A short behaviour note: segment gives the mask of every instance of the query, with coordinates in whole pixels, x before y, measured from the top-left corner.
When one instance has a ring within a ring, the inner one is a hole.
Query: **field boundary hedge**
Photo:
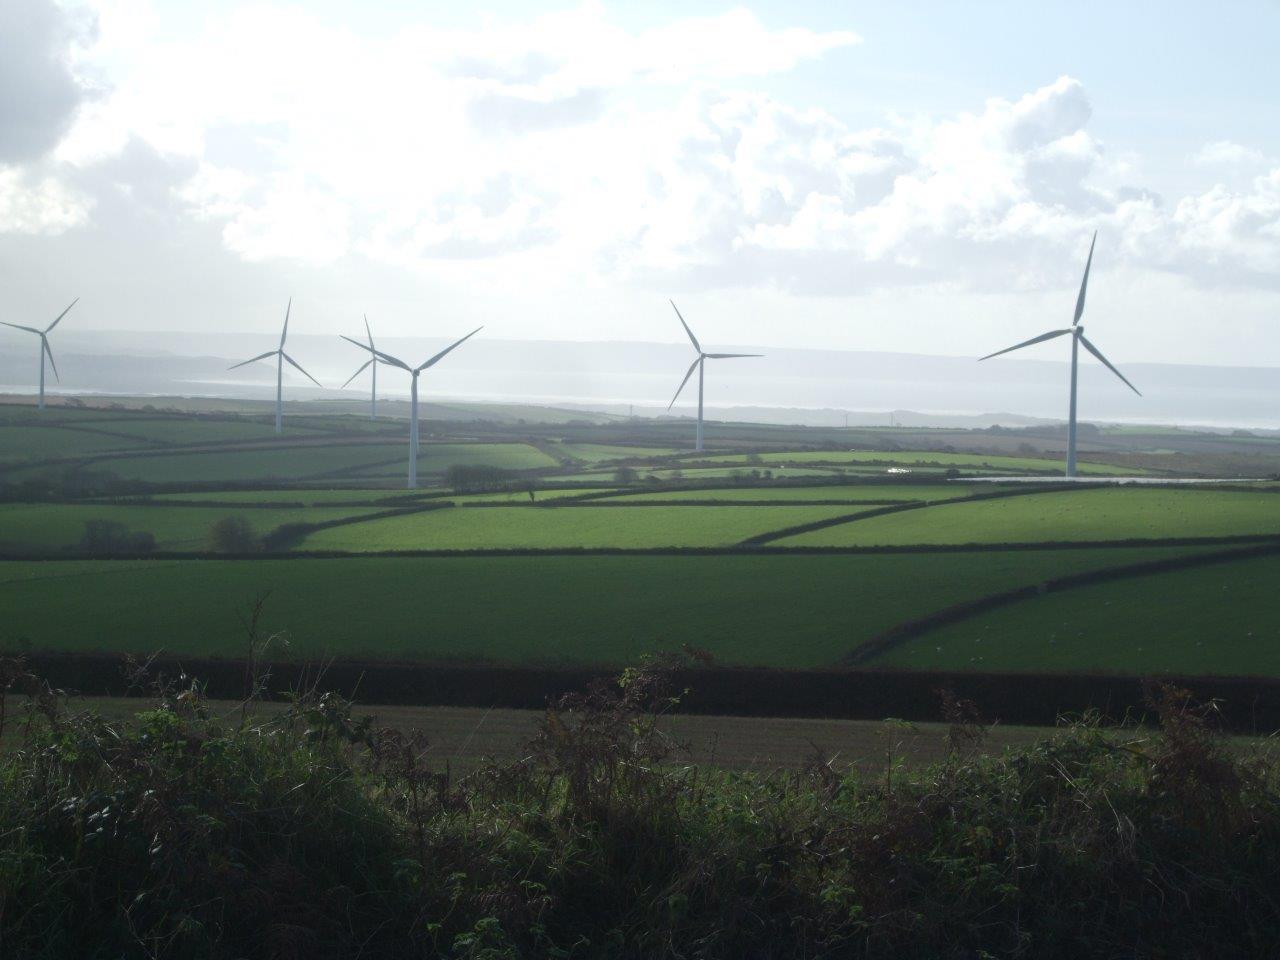
[[[1077,489],[1089,490],[1098,489],[1100,485],[1092,484],[1047,484],[1028,489],[1000,490],[978,493],[937,501],[914,501],[857,512],[848,515],[800,524],[778,530],[752,536],[740,542],[742,546],[766,544],[781,539],[875,517],[901,512],[938,506],[1033,495]]]
[[[983,673],[873,669],[789,670],[709,666],[676,671],[675,686],[690,689],[677,708],[682,712],[715,715],[875,720],[894,718],[920,722],[941,721],[940,689],[974,701],[986,718],[1007,724],[1052,725],[1065,716],[1096,710],[1108,718],[1138,720],[1146,716],[1142,677],[1128,675]],[[567,691],[582,690],[593,680],[616,676],[618,667],[521,667],[485,664],[340,660],[328,662],[279,662],[272,664],[266,688],[276,697],[312,684],[341,693],[365,705],[463,706],[539,710]],[[1280,678],[1162,675],[1158,677],[1189,689],[1199,700],[1220,700],[1221,716],[1229,730],[1263,734],[1280,728]],[[122,655],[35,654],[27,657],[28,666],[55,686],[87,696],[123,696],[133,692]],[[152,669],[173,677],[183,674],[202,680],[210,697],[236,700],[244,695],[246,671],[243,660],[160,657],[151,661]]]
[[[274,552],[287,550],[294,544],[302,542],[310,534],[324,530],[351,524],[435,511],[454,507],[453,501],[442,501],[412,506],[407,506],[388,509],[369,514],[362,514],[311,523],[301,522],[283,524],[262,537],[263,550]]]
[[[962,602],[894,626],[860,645],[847,655],[844,662],[851,666],[867,663],[889,650],[938,628],[964,621],[985,612],[1046,594],[1060,592],[1094,584],[1141,577],[1252,558],[1280,554],[1280,542],[1272,542],[1244,548],[1193,554],[1088,571],[1049,579]]]

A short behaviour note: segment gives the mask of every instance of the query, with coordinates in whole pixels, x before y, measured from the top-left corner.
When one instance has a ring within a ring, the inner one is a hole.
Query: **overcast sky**
[[[480,323],[500,338],[681,340],[666,298],[673,296],[704,342],[978,355],[1069,321],[1091,232],[1100,233],[1085,323],[1112,360],[1280,365],[1280,3],[767,3],[489,4],[331,0],[301,4],[135,0],[0,0],[0,320],[48,322],[76,295],[84,299],[67,320],[87,329],[269,330],[293,295],[295,329],[316,333],[357,332],[363,311],[384,335],[457,335]],[[1061,340],[1029,352],[1058,359]]]

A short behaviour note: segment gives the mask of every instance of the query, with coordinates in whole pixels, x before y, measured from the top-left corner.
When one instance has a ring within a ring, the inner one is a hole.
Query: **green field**
[[[343,472],[365,477],[402,476],[406,473],[407,441],[394,443],[334,444],[311,444],[285,448],[215,450],[207,452],[96,460],[94,467],[123,478],[160,482],[222,482],[244,480],[293,480],[324,477]],[[422,473],[441,473],[455,464],[486,465],[514,469],[555,466],[555,461],[527,444],[424,444],[418,467]]]
[[[708,461],[736,462],[748,466],[773,466],[779,464],[869,464],[898,465],[914,467],[937,465],[943,467],[966,466],[1018,472],[1062,471],[1064,463],[1059,460],[979,454],[919,451],[889,451],[847,450],[837,451],[770,452],[755,455],[753,459],[760,462],[750,464],[743,455],[725,455],[702,458]],[[1147,471],[1082,461],[1078,465],[1079,472],[1087,474],[1124,476]]]
[[[215,521],[242,515],[259,537],[286,525],[352,520],[273,547],[289,555],[243,561],[61,561],[42,564],[2,560],[0,638],[42,649],[122,649],[239,655],[238,612],[254,594],[271,589],[271,628],[292,631],[298,654],[622,664],[644,652],[686,644],[709,648],[725,663],[829,667],[883,631],[953,605],[1064,574],[1210,548],[1160,544],[1175,538],[1280,537],[1280,502],[1274,482],[1251,490],[1210,487],[1018,487],[964,481],[969,476],[1058,471],[1053,445],[1027,456],[964,452],[964,447],[1021,451],[1021,437],[978,431],[821,431],[769,425],[720,425],[720,445],[700,454],[689,450],[687,424],[548,412],[548,419],[525,421],[521,406],[428,405],[417,492],[404,490],[407,422],[330,412],[348,407],[291,404],[283,437],[274,436],[270,405],[172,399],[148,411],[0,405],[0,553],[59,557],[80,546],[87,520],[107,520],[154,536],[158,551],[206,552]],[[1009,669],[1268,672],[1280,675],[1280,666],[1250,643],[1277,645],[1267,575],[1249,573],[1224,594],[1216,567],[1094,587],[1001,609],[886,652],[884,665]],[[511,471],[506,491],[461,494],[442,486],[449,466],[489,466]],[[1185,471],[1213,464],[1198,450],[1223,438],[1189,432],[1160,437]],[[735,548],[760,536],[774,549],[896,547],[900,554],[748,555]],[[524,557],[308,557],[309,551],[359,554],[474,550],[536,551]],[[575,556],[582,549],[618,550],[720,550],[709,556]],[[1055,542],[1152,540],[1150,548],[1052,549]],[[1084,466],[1102,476],[1141,473],[1118,459]],[[1204,638],[1217,631],[1240,652],[1215,658]],[[440,509],[367,520],[387,508],[443,505]],[[767,535],[834,519],[834,526],[772,540]],[[615,482],[620,459],[642,478],[628,487]],[[1237,438],[1253,464],[1269,457],[1247,438]],[[935,547],[969,544],[987,548],[941,553]],[[1072,631],[1094,645],[1058,643]],[[866,516],[890,504],[923,506]],[[1130,633],[1169,639],[1134,645]],[[1003,543],[1042,545],[1033,550],[1001,550]],[[199,415],[164,412],[185,404]]]
[[[298,549],[351,551],[456,550],[511,548],[564,549],[600,547],[643,548],[697,546],[730,546],[752,536],[797,524],[844,515],[849,508],[840,506],[783,506],[746,509],[731,507],[604,507],[570,506],[556,508],[516,507],[458,508],[384,519],[319,531],[307,537]]]
[[[855,504],[866,503],[949,500],[970,495],[975,492],[988,492],[993,488],[986,485],[980,487],[949,483],[904,485],[903,484],[844,484],[813,486],[775,487],[708,487],[690,490],[659,490],[609,497],[610,502],[633,502],[679,500],[786,501],[838,500]]]
[[[273,504],[277,503],[315,505],[364,501],[376,502],[387,501],[403,501],[413,492],[398,488],[321,488],[292,487],[284,489],[208,491],[154,494],[136,499],[160,503],[173,502],[205,502],[259,504]]]
[[[263,631],[289,631],[291,656],[437,659],[523,663],[632,663],[643,653],[689,645],[709,650],[721,663],[803,667],[833,666],[855,647],[899,622],[954,603],[1054,576],[1177,554],[1160,548],[870,556],[574,556],[112,561],[0,561],[0,607],[8,611],[0,636],[9,645],[56,651],[163,651],[173,655],[242,655],[245,639],[239,616],[255,596],[270,590]]]
[[[1085,586],[1019,601],[953,625],[925,633],[877,658],[874,664],[927,669],[969,669],[1049,672],[1091,670],[1138,674],[1154,671],[1205,674],[1280,676],[1280,604],[1276,600],[1280,573],[1280,557],[1270,556]]]
[[[198,551],[210,549],[210,529],[215,522],[232,515],[245,517],[256,535],[262,535],[285,523],[312,523],[375,512],[377,508],[347,508],[325,507],[247,509],[238,511],[233,508],[213,507],[36,504],[0,504],[0,545],[13,552],[54,552],[78,546],[88,520],[104,520],[122,524],[131,531],[153,533],[159,550]]]
[[[569,443],[565,442],[554,448],[573,458],[589,462],[603,462],[622,459],[644,459],[665,457],[681,452],[672,448],[663,448],[581,443]]]
[[[79,429],[63,429],[34,426],[0,426],[0,462],[21,463],[46,459],[70,458],[97,455],[103,452],[148,446],[145,442]]]
[[[947,544],[1114,540],[1280,534],[1280,497],[1268,493],[1198,488],[1146,488],[1112,487],[1032,494],[982,501],[953,503],[869,518],[795,536],[776,542],[781,546],[842,546],[910,544]]]

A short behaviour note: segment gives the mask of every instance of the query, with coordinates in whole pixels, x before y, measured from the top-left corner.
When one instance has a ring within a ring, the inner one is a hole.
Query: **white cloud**
[[[86,222],[92,205],[90,200],[51,176],[29,175],[19,168],[0,166],[0,233],[40,235],[57,235]]]
[[[1279,249],[1276,171],[1234,191],[1221,186],[1167,203],[1131,181],[1132,157],[1114,158],[1089,128],[1092,108],[1082,83],[1065,76],[1021,96],[989,98],[977,111],[855,129],[830,112],[780,101],[762,79],[859,44],[854,32],[770,28],[748,10],[677,19],[649,30],[625,30],[597,3],[521,20],[491,18],[479,29],[409,25],[388,36],[364,35],[293,6],[217,6],[189,36],[163,36],[145,0],[98,0],[101,47],[77,55],[78,66],[110,77],[110,95],[81,107],[78,121],[57,151],[59,181],[23,177],[23,221],[62,230],[86,221],[88,207],[65,182],[138,141],[197,170],[174,194],[189,217],[218,225],[225,247],[245,260],[327,264],[348,256],[405,267],[492,258],[539,267],[567,263],[596,279],[649,286],[776,287],[802,293],[841,294],[888,286],[1054,287],[1069,282],[1083,238],[1100,228],[1110,255],[1137,268],[1182,271],[1203,283],[1274,284]],[[1224,140],[1200,150],[1196,163],[1257,162],[1257,152]]]
[[[1264,158],[1262,152],[1228,140],[1206,143],[1192,159],[1196,164],[1216,166],[1261,163]]]

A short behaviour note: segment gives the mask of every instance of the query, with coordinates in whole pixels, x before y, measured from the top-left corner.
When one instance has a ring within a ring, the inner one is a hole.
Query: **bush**
[[[638,473],[634,468],[627,466],[621,466],[614,473],[614,482],[621,485],[629,485],[635,483],[638,478]]]
[[[842,776],[817,758],[802,774],[737,775],[675,764],[661,718],[677,701],[662,669],[644,668],[551,705],[525,761],[489,764],[461,781],[425,763],[426,740],[353,718],[350,704],[329,694],[297,696],[283,714],[216,716],[192,681],[158,686],[156,703],[127,724],[68,711],[20,667],[0,665],[0,724],[6,688],[34,693],[12,750],[0,757],[0,950],[6,958],[105,957],[235,957],[734,958],[922,958],[1263,957],[1280,938],[1280,793],[1274,768],[1227,748],[1212,734],[1208,712],[1169,688],[1151,693],[1163,733],[1120,735],[1087,721],[1000,756],[983,756],[973,706],[949,696],[950,752],[931,769]]]
[[[143,531],[131,531],[121,522],[97,519],[85,521],[84,530],[78,548],[83,552],[97,554],[127,554],[148,553],[154,550],[155,538],[153,534]]]
[[[234,515],[216,520],[210,530],[210,541],[212,549],[217,552],[228,553],[246,553],[255,551],[262,545],[256,536],[249,521],[244,516]]]

